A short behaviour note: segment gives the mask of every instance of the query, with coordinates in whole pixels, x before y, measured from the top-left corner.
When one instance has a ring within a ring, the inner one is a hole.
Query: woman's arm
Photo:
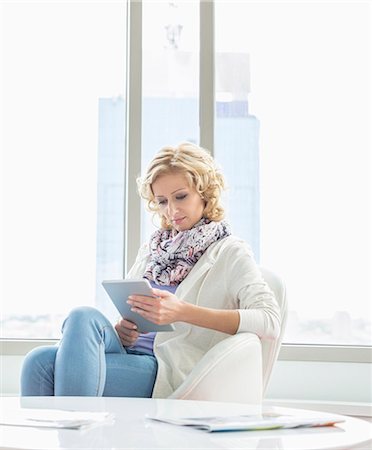
[[[232,335],[236,333],[239,327],[240,317],[238,310],[230,310],[212,309],[186,303],[184,310],[184,321],[194,325],[219,331]]]
[[[154,323],[159,324],[167,324],[182,321],[190,324],[223,332],[229,334],[235,334],[239,327],[240,317],[238,310],[232,310],[212,309],[191,304],[177,298],[175,295],[163,290],[153,289],[153,293],[157,296],[155,299],[141,296],[130,296],[128,302],[132,306],[132,310]]]
[[[236,309],[218,309],[199,306],[183,301],[167,291],[152,289],[158,299],[151,299],[133,296],[129,301],[136,312],[151,321],[158,324],[166,324],[180,321],[230,334],[234,334],[238,332],[251,332],[256,334],[260,337],[271,338],[276,338],[280,330],[280,310],[274,295],[263,279],[259,269],[253,259],[251,252],[245,243],[239,242],[229,247],[228,251],[223,253],[219,259],[217,282],[222,279],[227,281],[227,288],[229,292],[229,297],[236,299]],[[221,293],[226,289],[222,286]],[[222,278],[220,274],[225,274]]]

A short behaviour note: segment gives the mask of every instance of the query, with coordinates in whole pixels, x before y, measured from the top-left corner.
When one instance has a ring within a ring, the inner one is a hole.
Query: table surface
[[[254,414],[262,411],[260,407],[235,403],[204,402],[162,399],[67,397],[5,397],[0,399],[0,408],[4,411],[18,407],[77,410],[82,411],[107,411],[115,414],[115,422],[84,430],[66,430],[12,427],[0,426],[0,449],[116,449],[263,449],[267,450],[274,449],[312,450],[321,449],[372,449],[372,424],[360,419],[343,416],[344,422],[331,427],[257,431],[227,432],[214,433],[152,421],[146,418],[147,415],[185,416]],[[264,407],[263,411],[273,411],[284,414],[317,415],[326,413],[278,407]]]

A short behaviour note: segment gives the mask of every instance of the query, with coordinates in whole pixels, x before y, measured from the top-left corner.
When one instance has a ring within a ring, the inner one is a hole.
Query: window
[[[1,336],[7,338],[58,338],[62,321],[70,309],[78,305],[98,305],[109,314],[110,304],[102,295],[100,284],[103,277],[121,276],[123,269],[123,233],[125,112],[123,96],[125,90],[126,2],[51,2],[6,2],[3,6],[3,121],[3,251]]]
[[[143,70],[142,81],[143,85],[142,112],[142,166],[144,170],[154,154],[166,145],[175,145],[183,141],[198,142],[199,138],[199,2],[172,1],[174,2],[143,2]],[[142,242],[146,241],[157,223],[156,218],[142,208]]]
[[[371,345],[370,301],[371,297],[370,175],[370,2],[269,1],[215,1],[216,96],[215,155],[228,177],[227,211],[235,233],[250,242],[259,263],[277,271],[287,283],[290,309],[286,343]],[[102,278],[122,277],[124,253],[125,144],[126,102],[126,2],[8,2],[3,5],[3,132],[3,264],[1,336],[15,338],[58,338],[61,322],[71,308],[83,304],[97,305],[110,317],[116,314],[100,286]],[[144,1],[142,7],[142,168],[161,146],[187,140],[199,142],[199,2],[160,2]],[[147,212],[141,218],[141,241],[154,229]]]
[[[287,283],[290,309],[285,343],[360,345],[371,345],[371,254],[370,127],[371,88],[370,2],[280,2],[228,2],[216,1],[216,31],[217,87],[216,156],[225,166],[230,187],[230,212],[234,228],[250,242],[260,263],[278,272]],[[230,61],[229,70],[219,59],[219,54]],[[260,160],[259,180],[250,170],[251,166],[255,171]]]

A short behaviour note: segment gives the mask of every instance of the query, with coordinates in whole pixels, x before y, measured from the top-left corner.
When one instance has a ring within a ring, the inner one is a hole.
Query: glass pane
[[[189,141],[197,143],[199,139],[199,110],[198,106],[199,86],[199,1],[174,1],[170,2],[158,1],[145,1],[143,5],[143,70],[142,131],[142,167],[145,169],[151,159],[158,150],[167,145],[175,145],[183,141]],[[142,219],[142,239],[144,242],[155,228],[150,214],[143,210]]]
[[[215,61],[216,69],[215,76],[216,90],[215,97],[216,101],[215,116],[215,144],[214,153],[216,159],[222,167],[227,183],[227,189],[224,196],[224,202],[227,217],[234,233],[249,242],[258,261],[260,254],[260,208],[259,185],[259,131],[260,123],[257,117],[249,112],[250,73],[249,68],[249,54],[243,51],[217,51]]]
[[[1,336],[9,338],[59,338],[61,324],[68,311],[77,305],[96,305],[108,313],[112,310],[100,287],[101,279],[122,276],[124,169],[124,110],[126,31],[126,2],[51,2],[6,2],[3,6],[3,128],[4,132],[2,149],[4,194],[2,201],[3,223],[3,251]]]
[[[231,219],[239,234],[250,242],[260,263],[279,273],[287,284],[290,310],[285,342],[356,345],[371,345],[371,168],[370,163],[371,53],[370,32],[370,2],[280,2],[238,2],[216,1],[216,52],[234,56],[241,69],[225,67],[225,86],[217,94],[217,118],[222,95],[228,116],[218,120],[216,154],[227,169],[231,191]],[[235,108],[248,98],[249,113],[258,118],[260,125],[242,109],[235,118]],[[249,87],[249,95],[242,85],[242,78]],[[260,249],[252,233],[259,235]]]

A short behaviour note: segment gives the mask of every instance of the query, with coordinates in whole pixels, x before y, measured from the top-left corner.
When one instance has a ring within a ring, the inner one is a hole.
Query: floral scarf
[[[153,233],[150,240],[150,260],[147,265],[144,277],[160,285],[165,285],[172,286],[177,285],[183,281],[199,259],[211,244],[230,235],[231,233],[229,225],[226,221],[215,222],[205,218],[203,218],[189,230],[181,231],[160,229]]]

